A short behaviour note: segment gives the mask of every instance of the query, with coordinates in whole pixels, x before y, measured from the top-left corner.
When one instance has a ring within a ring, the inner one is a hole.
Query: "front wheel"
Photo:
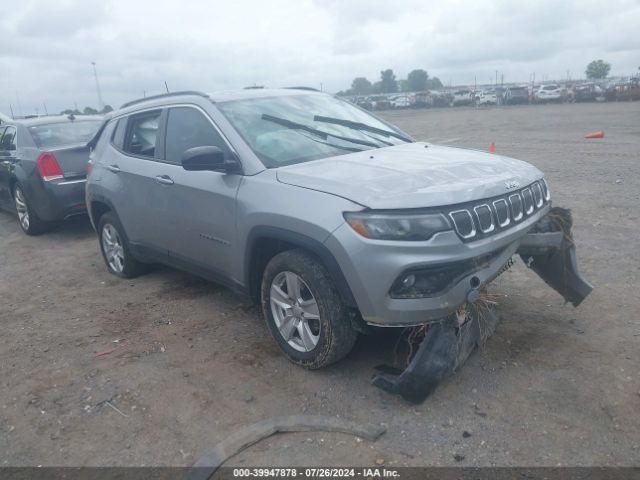
[[[273,257],[264,271],[261,288],[261,303],[263,316],[272,335],[286,356],[293,362],[306,368],[315,369],[324,367],[341,359],[351,351],[358,334],[352,327],[349,309],[343,303],[326,269],[315,258],[300,250],[291,250],[279,254]]]

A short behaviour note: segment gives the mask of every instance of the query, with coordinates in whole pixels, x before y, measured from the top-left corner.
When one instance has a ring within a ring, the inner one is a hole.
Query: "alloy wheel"
[[[310,352],[317,346],[320,336],[320,319],[318,305],[313,294],[308,286],[301,277],[294,273],[285,270],[274,277],[270,289],[270,301],[271,311],[277,328],[283,339],[294,349],[303,352]]]
[[[123,273],[125,263],[124,256],[124,250],[122,241],[115,227],[108,223],[103,226],[101,238],[104,254],[107,262],[110,268],[117,273]]]
[[[19,221],[23,229],[26,231],[29,229],[30,222],[29,213],[26,201],[23,193],[20,187],[17,187],[15,190],[14,201],[15,199],[15,204],[18,215]]]

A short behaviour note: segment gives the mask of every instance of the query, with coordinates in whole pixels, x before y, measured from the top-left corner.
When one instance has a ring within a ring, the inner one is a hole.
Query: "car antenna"
[[[164,82],[167,94],[168,93],[170,93],[168,87],[166,80]]]

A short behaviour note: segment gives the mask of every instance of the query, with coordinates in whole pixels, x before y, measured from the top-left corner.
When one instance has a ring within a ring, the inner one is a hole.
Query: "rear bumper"
[[[481,288],[501,273],[527,233],[548,211],[550,207],[546,206],[515,227],[475,242],[463,243],[453,231],[443,232],[424,242],[394,242],[370,240],[360,236],[344,223],[324,242],[338,262],[350,287],[362,316],[367,323],[378,326],[409,326],[429,323],[440,319],[454,312],[469,300],[473,300]],[[415,298],[392,298],[389,292],[396,281],[406,272],[410,270],[455,264],[465,260],[472,260],[484,256],[490,257],[477,268],[464,273],[445,289],[434,296]]]
[[[59,181],[43,182],[39,185],[27,193],[28,198],[39,217],[45,221],[55,221],[62,220],[71,216],[78,215],[86,213],[85,194],[86,178],[79,179],[64,179]]]

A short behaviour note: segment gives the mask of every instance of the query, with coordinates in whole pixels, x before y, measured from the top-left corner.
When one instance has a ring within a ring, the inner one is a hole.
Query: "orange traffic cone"
[[[495,153],[496,151],[495,143],[493,142],[492,141],[489,147],[489,153]]]
[[[604,138],[605,134],[604,135],[604,131],[599,131],[597,132],[589,133],[586,135],[585,136],[586,139],[597,139]]]

